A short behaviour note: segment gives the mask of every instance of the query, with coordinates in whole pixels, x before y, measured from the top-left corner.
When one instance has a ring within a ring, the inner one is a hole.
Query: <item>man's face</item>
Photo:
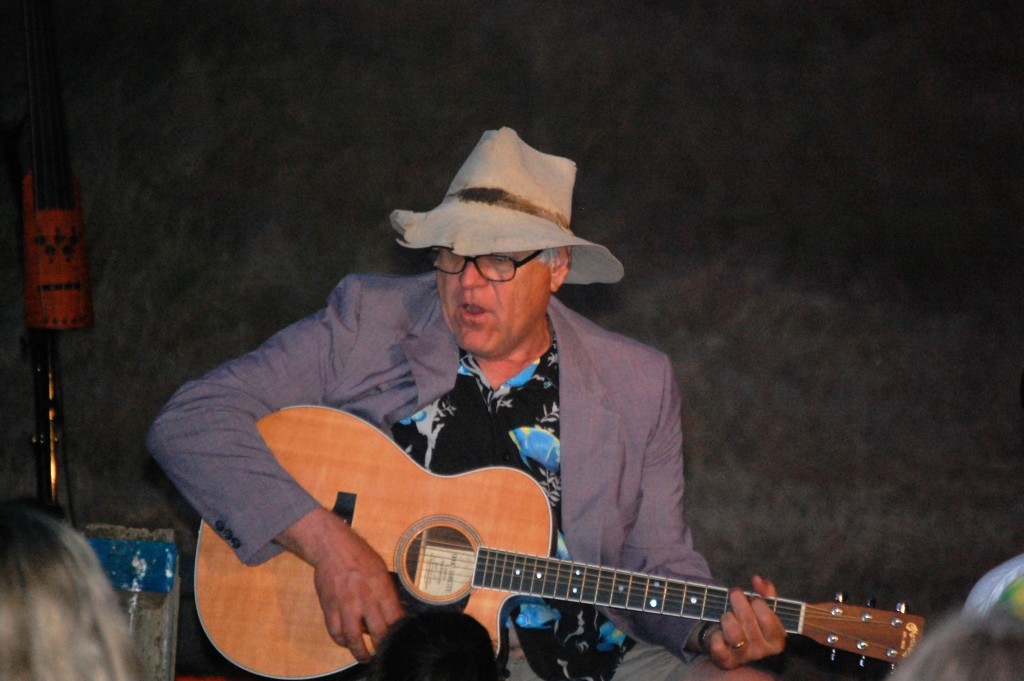
[[[438,272],[438,290],[443,314],[459,345],[479,360],[486,362],[526,363],[535,359],[546,350],[551,341],[546,318],[547,305],[552,294],[560,288],[569,270],[569,248],[560,248],[554,264],[535,259],[518,268],[513,280],[504,282],[493,282],[483,278],[474,264],[468,263],[462,272],[454,275]],[[531,252],[505,253],[517,261]]]

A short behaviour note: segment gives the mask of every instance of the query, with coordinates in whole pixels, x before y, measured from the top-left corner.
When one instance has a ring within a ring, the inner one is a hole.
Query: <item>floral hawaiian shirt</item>
[[[560,527],[561,488],[560,467],[558,363],[557,341],[553,341],[547,352],[511,379],[492,389],[473,357],[462,351],[454,388],[433,403],[392,427],[394,439],[416,462],[438,475],[454,474],[488,466],[503,466],[523,469],[536,479],[547,496],[558,530],[555,557],[571,560]],[[513,599],[509,619],[515,629],[531,668],[543,679],[610,679],[622,658],[634,643],[592,605],[524,596]]]

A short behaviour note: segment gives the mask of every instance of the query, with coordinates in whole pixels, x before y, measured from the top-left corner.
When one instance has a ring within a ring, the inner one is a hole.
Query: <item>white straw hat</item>
[[[409,248],[448,247],[460,255],[473,256],[491,253],[525,251],[564,246],[571,247],[572,265],[565,283],[614,283],[623,277],[623,266],[605,247],[575,236],[569,227],[576,166],[571,160],[539,152],[523,142],[514,130],[507,128],[486,132],[456,175],[440,205],[432,210],[420,213],[397,209],[389,215],[393,226],[402,236],[398,243]]]

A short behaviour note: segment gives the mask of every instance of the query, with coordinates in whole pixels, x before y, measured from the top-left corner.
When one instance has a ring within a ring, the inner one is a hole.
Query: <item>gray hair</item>
[[[1024,668],[1024,621],[1002,609],[994,609],[985,615],[965,614],[949,617],[927,631],[922,641],[910,654],[907,661],[899,665],[891,677],[891,681],[1018,681]]]
[[[40,510],[23,503],[9,502],[0,506],[0,678],[4,681],[136,681],[138,668],[127,626],[127,617],[118,605],[113,587],[88,541],[70,526]]]
[[[571,265],[571,257],[572,249],[567,247],[553,247],[544,249],[537,258],[538,260],[548,266],[551,266],[557,259],[559,251],[563,248],[568,248],[570,261]]]

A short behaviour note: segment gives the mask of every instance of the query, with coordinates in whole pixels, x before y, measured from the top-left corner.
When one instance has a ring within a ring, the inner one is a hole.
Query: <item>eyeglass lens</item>
[[[490,254],[468,257],[456,254],[448,248],[438,248],[434,255],[434,268],[448,274],[460,274],[471,261],[483,277],[491,281],[508,281],[514,278],[517,268],[535,257],[540,251],[535,252],[523,260],[517,261],[506,255]]]

